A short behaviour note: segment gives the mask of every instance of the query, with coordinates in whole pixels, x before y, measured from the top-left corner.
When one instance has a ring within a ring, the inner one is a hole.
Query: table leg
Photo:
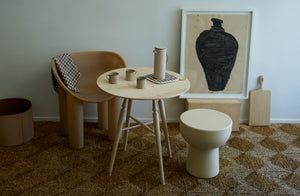
[[[166,116],[164,102],[161,98],[158,102],[159,104],[159,108],[162,121],[164,134],[165,134],[165,139],[167,143],[168,153],[169,151],[169,157],[172,158],[172,153],[170,143],[169,137],[167,124],[166,120]]]
[[[129,99],[128,102],[127,108],[126,121],[126,125],[124,125],[128,128],[130,124],[130,117],[132,105],[132,99]],[[123,142],[124,142],[124,151],[126,151],[127,147],[128,136],[129,130],[129,129],[125,131],[125,134]]]
[[[123,98],[117,97],[115,97],[109,100],[108,101],[108,135],[110,140],[114,140],[115,136],[117,133],[118,122],[120,110],[121,110],[121,106],[123,101]]]
[[[165,184],[164,173],[163,165],[162,152],[161,143],[160,130],[159,119],[157,106],[157,102],[158,101],[154,100],[152,102],[153,115],[154,127],[155,134],[156,136],[157,150],[159,161],[159,165],[161,176],[161,180],[162,184]]]
[[[127,101],[128,100],[124,98],[120,112],[119,117],[117,129],[117,134],[115,135],[113,149],[111,154],[111,158],[109,168],[109,176],[111,176],[115,159],[117,150],[118,149],[118,145],[120,140],[120,138],[122,131],[122,125],[125,112],[126,105]]]

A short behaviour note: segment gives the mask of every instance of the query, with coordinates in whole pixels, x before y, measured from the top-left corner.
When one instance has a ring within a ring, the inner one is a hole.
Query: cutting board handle
[[[261,74],[261,76],[259,76],[259,82],[260,86],[259,89],[262,89],[263,85],[264,78]]]

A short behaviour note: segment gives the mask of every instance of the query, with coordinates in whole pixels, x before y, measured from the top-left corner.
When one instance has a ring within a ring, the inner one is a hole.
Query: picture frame
[[[180,74],[188,78],[191,83],[191,87],[189,91],[181,95],[180,98],[230,98],[247,99],[249,91],[248,86],[249,70],[252,34],[253,30],[253,10],[246,9],[240,10],[212,10],[190,9],[182,9],[181,43],[180,66]]]

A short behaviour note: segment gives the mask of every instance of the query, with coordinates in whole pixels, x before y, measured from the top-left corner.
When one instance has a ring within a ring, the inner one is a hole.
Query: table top
[[[125,80],[126,70],[129,69],[133,69],[137,72],[136,76],[143,76],[153,73],[153,68],[143,67],[128,67],[126,68],[122,68],[109,71],[100,75],[97,80],[97,84],[99,88],[108,93],[112,95],[124,98],[142,100],[149,100],[162,99],[174,97],[179,96],[179,95],[188,91],[190,87],[190,83],[188,79],[178,73],[167,70],[166,72],[175,76],[179,77],[179,80],[177,81],[164,84],[160,84],[154,83],[148,80],[147,81],[146,88],[142,89],[138,89],[136,86],[136,80],[130,81]],[[119,72],[119,80],[118,84],[110,84],[106,76],[111,72]]]

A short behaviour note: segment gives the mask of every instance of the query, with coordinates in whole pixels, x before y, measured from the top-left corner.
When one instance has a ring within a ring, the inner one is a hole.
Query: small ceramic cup
[[[126,79],[127,81],[131,81],[135,79],[135,76],[137,72],[133,69],[127,69],[126,72]]]
[[[119,73],[117,72],[112,72],[110,73],[106,76],[109,82],[109,83],[113,84],[117,84],[119,79]]]
[[[138,76],[140,77],[137,77],[137,87],[138,89],[142,89],[146,88],[146,79],[147,81],[146,77],[142,76]]]

